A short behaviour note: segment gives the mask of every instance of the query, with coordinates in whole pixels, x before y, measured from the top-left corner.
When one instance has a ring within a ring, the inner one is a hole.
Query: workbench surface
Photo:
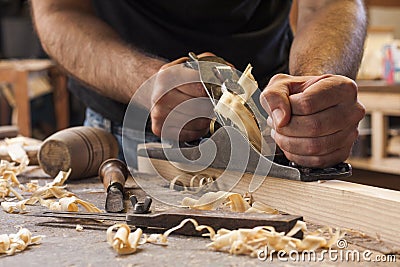
[[[141,245],[135,254],[120,256],[106,243],[106,229],[88,229],[84,223],[80,223],[85,229],[80,233],[74,228],[78,222],[73,222],[62,227],[53,225],[61,220],[52,218],[29,216],[36,212],[45,211],[46,208],[38,206],[26,206],[29,213],[25,215],[17,214],[10,214],[0,211],[0,234],[17,233],[15,226],[22,226],[27,228],[35,235],[45,235],[40,244],[31,246],[26,250],[13,256],[0,255],[0,266],[130,266],[244,266],[262,266],[270,264],[269,259],[265,262],[246,256],[237,256],[209,250],[206,245],[211,241],[207,238],[172,235],[168,237],[168,243],[166,247],[150,244]],[[106,193],[98,178],[68,182],[68,190],[74,193],[80,198],[91,202],[100,208],[104,207]],[[362,238],[353,234],[345,238],[349,243],[349,249],[357,249],[361,251],[368,249],[372,250],[375,254],[382,254],[376,250],[389,253],[394,249],[379,242],[374,238]],[[41,185],[51,180],[40,171],[31,171],[29,175],[19,178],[21,183],[29,182],[34,177],[41,176],[39,180]],[[272,263],[276,266],[287,266],[293,264],[303,266],[318,266],[322,263],[309,262],[296,263],[290,262],[280,262],[276,257]],[[322,264],[330,266],[346,265],[353,266],[364,266],[368,263],[346,262],[334,262],[327,260]],[[133,180],[128,180],[127,186],[130,192],[142,197],[144,193],[134,184]],[[383,263],[371,262],[370,266],[396,266],[396,263]],[[161,203],[155,203],[155,208],[162,207]],[[321,226],[308,224],[311,229]],[[397,266],[400,260],[397,255]]]

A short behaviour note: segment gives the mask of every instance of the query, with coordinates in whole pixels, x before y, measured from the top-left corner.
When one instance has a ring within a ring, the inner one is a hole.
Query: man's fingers
[[[283,127],[276,127],[275,129],[277,133],[290,137],[319,137],[333,134],[346,128],[350,125],[355,125],[364,117],[365,113],[363,106],[358,101],[354,105],[350,106],[342,105],[338,105],[327,109],[322,112],[319,112],[311,115],[305,116],[292,115],[290,122]],[[275,128],[271,118],[268,118],[267,122],[269,126]]]
[[[290,160],[301,166],[307,167],[320,168],[326,168],[334,165],[344,161],[348,158],[349,154],[350,154],[351,146],[347,146],[349,147],[344,147],[337,150],[329,154],[325,155],[310,156],[298,155],[294,154],[284,151],[285,156]]]
[[[195,97],[182,92],[182,86],[174,89],[167,92],[163,97],[158,100],[157,104],[165,106],[172,110],[177,106],[187,101],[195,99],[196,102],[191,107],[187,107],[186,109],[188,113],[194,116],[197,114],[203,114],[208,110],[212,109],[212,105],[207,95],[200,95]],[[202,85],[198,84],[189,84],[184,87],[198,87],[202,88]],[[196,90],[198,89],[187,88],[187,90]]]
[[[289,96],[293,115],[308,115],[316,113],[342,103],[352,103],[357,101],[357,86],[353,80],[343,76],[330,76],[324,79],[321,79],[306,88],[302,92],[295,94]]]
[[[285,125],[289,122],[292,112],[289,97],[292,94],[300,92],[304,90],[308,86],[319,79],[323,78],[323,76],[319,77],[305,76],[292,76],[284,74],[277,74],[272,78],[267,86],[262,93],[260,97],[260,102],[264,109],[273,117],[275,125],[278,127],[281,127]]]
[[[282,150],[295,155],[314,156],[321,156],[329,154],[333,152],[338,149],[350,146],[351,147],[353,143],[356,139],[358,135],[357,125],[353,125],[335,133],[330,135],[319,137],[289,137],[276,132],[273,129],[271,133],[276,143]]]
[[[176,64],[185,62],[189,58],[183,58],[164,65],[157,74],[152,97],[152,103],[156,102],[165,94],[170,91],[174,89],[180,90],[184,94],[195,97],[207,96],[200,82],[199,72],[187,67],[182,64]]]

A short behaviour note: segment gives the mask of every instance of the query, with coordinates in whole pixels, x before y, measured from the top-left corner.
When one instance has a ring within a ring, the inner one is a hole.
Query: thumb
[[[289,97],[290,93],[289,84],[288,86],[289,80],[282,76],[287,76],[289,75],[278,74],[271,79],[269,83],[260,96],[260,102],[262,106],[272,118],[276,127],[282,127],[289,123],[291,116],[291,109]]]
[[[329,77],[331,75],[313,76],[294,76],[283,74],[278,74],[271,78],[269,83],[260,96],[260,102],[263,107],[268,113],[272,118],[276,127],[283,127],[289,123],[291,116],[292,111],[289,96],[293,94],[301,93],[311,85],[317,82],[322,79]]]

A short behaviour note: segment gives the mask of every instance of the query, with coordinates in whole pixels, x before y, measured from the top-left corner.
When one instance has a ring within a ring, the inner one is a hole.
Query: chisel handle
[[[111,184],[112,185],[118,183],[123,188],[125,182],[128,177],[129,173],[128,169],[125,163],[118,159],[114,158],[106,160],[102,163],[99,169],[99,177],[104,186],[104,187],[107,191]]]

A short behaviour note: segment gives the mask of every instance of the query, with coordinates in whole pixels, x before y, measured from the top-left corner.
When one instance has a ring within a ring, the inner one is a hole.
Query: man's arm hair
[[[159,59],[150,57],[125,43],[121,39],[113,29],[94,14],[91,0],[31,0],[34,22],[45,51],[68,72],[94,89],[101,94],[121,102],[127,103],[137,88],[160,68],[165,62]]]
[[[298,14],[297,29],[290,53],[290,60],[289,67],[291,75],[319,75],[328,73],[342,75],[355,79],[361,61],[366,33],[367,20],[365,7],[362,0],[298,0]]]

